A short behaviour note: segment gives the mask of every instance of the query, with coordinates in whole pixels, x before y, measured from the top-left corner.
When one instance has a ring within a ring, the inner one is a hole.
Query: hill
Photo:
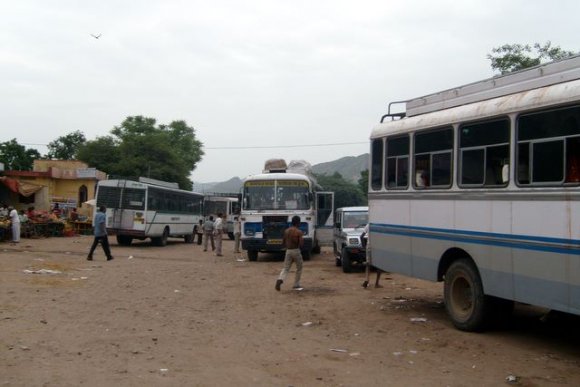
[[[332,175],[336,172],[340,173],[346,180],[356,183],[360,177],[361,171],[368,169],[369,154],[364,154],[357,156],[348,156],[332,161],[313,165],[313,171],[315,174],[326,175]]]
[[[356,156],[347,156],[333,161],[316,164],[312,166],[313,172],[319,175],[332,175],[336,172],[340,173],[346,180],[356,183],[360,177],[360,173],[368,168],[369,153]],[[240,190],[242,179],[238,177],[234,177],[229,180],[222,182],[200,183],[194,183],[193,191],[202,193],[207,192],[230,193],[236,193]]]

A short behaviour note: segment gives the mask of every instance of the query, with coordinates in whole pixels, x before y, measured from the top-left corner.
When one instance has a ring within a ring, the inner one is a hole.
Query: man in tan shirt
[[[301,289],[300,284],[303,262],[303,258],[301,254],[301,249],[304,243],[303,238],[303,232],[298,228],[300,224],[300,216],[294,216],[291,223],[291,227],[285,230],[283,238],[283,243],[286,248],[284,266],[276,282],[275,289],[279,291],[282,284],[286,278],[294,260],[296,263],[296,271],[293,289]]]

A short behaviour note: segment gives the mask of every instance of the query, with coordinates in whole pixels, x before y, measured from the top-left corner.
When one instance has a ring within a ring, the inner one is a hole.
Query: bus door
[[[316,216],[315,233],[318,246],[331,246],[333,241],[334,206],[334,192],[316,192]]]

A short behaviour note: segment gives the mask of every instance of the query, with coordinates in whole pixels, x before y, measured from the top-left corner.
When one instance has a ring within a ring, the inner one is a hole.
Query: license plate
[[[265,242],[269,245],[275,245],[282,244],[282,239],[270,239]]]

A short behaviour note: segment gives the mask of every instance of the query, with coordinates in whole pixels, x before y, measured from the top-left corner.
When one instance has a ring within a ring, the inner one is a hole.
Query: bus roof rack
[[[397,104],[405,104],[408,102],[406,101],[395,101],[388,104],[388,110],[387,114],[383,115],[381,118],[380,123],[383,123],[385,118],[390,117],[392,121],[393,120],[405,118],[406,114],[405,112],[394,113],[391,113],[391,109],[392,105]]]
[[[570,57],[514,72],[498,76],[420,97],[408,100],[406,106],[406,115],[410,117],[476,102],[551,85],[573,80],[580,79],[580,54]]]

